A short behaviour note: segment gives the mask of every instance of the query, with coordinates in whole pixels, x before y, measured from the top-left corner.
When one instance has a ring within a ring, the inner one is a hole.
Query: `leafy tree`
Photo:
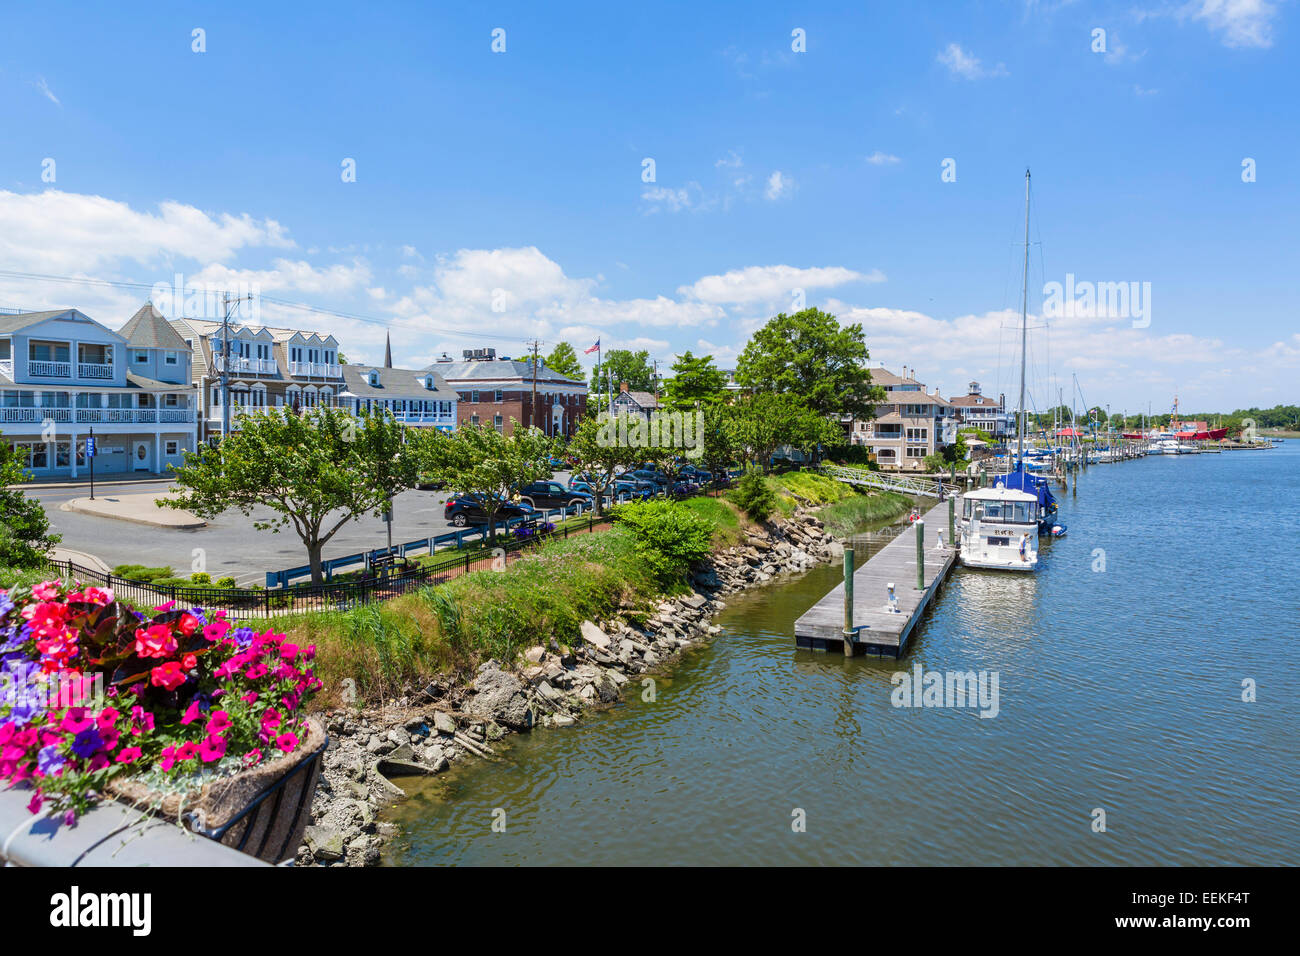
[[[749,468],[730,497],[750,517],[759,522],[765,521],[777,506],[776,494],[766,476],[758,468]]]
[[[253,528],[275,532],[291,526],[307,550],[313,585],[322,583],[322,550],[338,530],[353,519],[367,514],[382,515],[393,496],[414,486],[419,478],[418,441],[406,441],[406,427],[382,414],[354,416],[340,407],[308,407],[297,414],[278,409],[241,416],[238,429],[215,446],[202,446],[197,452],[187,452],[182,467],[174,468],[178,493],[156,502],[161,506],[187,510],[210,519],[233,507],[249,518],[255,509],[269,509],[271,517],[254,517]]]
[[[616,473],[624,469],[634,468],[643,460],[644,450],[619,441],[617,433],[617,419],[607,414],[584,416],[567,447],[567,452],[575,461],[575,472],[586,472],[589,476],[597,515],[604,513],[603,496],[612,492]]]
[[[585,373],[573,348],[568,342],[560,342],[545,359],[545,365],[554,371],[570,379],[578,381],[585,381]]]
[[[612,375],[612,391],[617,393],[625,382],[630,390],[653,392],[655,375],[649,360],[649,353],[645,350],[636,351],[613,349],[603,355],[603,365],[597,366],[591,387],[598,392],[604,385],[604,377],[607,371]]]
[[[485,514],[489,528],[489,540],[496,541],[496,514],[519,486],[552,476],[549,458],[557,451],[557,442],[538,429],[525,429],[512,419],[508,435],[488,426],[461,425],[453,434],[430,433],[421,446],[425,471],[433,480],[442,482],[457,492],[476,496]]]
[[[867,363],[869,356],[860,323],[842,327],[834,315],[811,308],[791,315],[779,314],[753,335],[738,359],[736,381],[754,391],[796,395],[814,411],[826,415],[850,415],[859,419],[872,417],[874,403],[884,399],[884,390],[872,385]]]
[[[615,510],[614,517],[634,533],[638,554],[663,585],[676,583],[692,564],[704,559],[711,552],[713,525],[688,507],[676,502],[659,500],[627,503]]]
[[[735,441],[763,471],[767,469],[777,448],[789,445],[807,453],[822,444],[830,444],[842,439],[842,432],[838,425],[824,415],[809,408],[792,395],[767,392],[759,392],[746,397],[736,405],[733,425]]]
[[[665,385],[666,403],[675,410],[693,409],[697,403],[704,405],[723,401],[726,396],[726,378],[714,363],[711,355],[696,357],[687,349],[672,366],[673,376]]]
[[[27,498],[21,489],[13,486],[28,480],[17,455],[0,435],[0,567],[29,568],[38,565],[45,554],[60,541],[60,535],[49,533],[49,522],[44,510],[38,501]]]
[[[710,404],[703,407],[704,425],[702,438],[703,448],[700,464],[715,474],[724,470],[737,459],[742,450],[737,433],[737,412],[733,407],[720,404]]]

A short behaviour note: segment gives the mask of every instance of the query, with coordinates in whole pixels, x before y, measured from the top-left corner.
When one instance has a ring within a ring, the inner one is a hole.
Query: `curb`
[[[73,499],[60,505],[59,510],[118,520],[136,524],[173,530],[190,530],[205,527],[208,522],[197,518],[153,519],[138,515],[106,511],[95,506],[86,506],[80,503],[89,501],[89,499]],[[110,501],[115,500],[110,498],[102,500]]]

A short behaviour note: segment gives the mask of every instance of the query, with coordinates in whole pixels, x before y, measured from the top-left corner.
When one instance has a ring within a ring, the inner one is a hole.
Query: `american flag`
[[[590,354],[599,350],[600,348],[600,341],[598,338],[592,346],[585,350],[584,354]]]

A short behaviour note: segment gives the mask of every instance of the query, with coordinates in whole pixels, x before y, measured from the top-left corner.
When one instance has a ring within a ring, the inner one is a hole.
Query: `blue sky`
[[[253,4],[146,4],[91,10],[55,3],[9,9],[0,47],[0,270],[159,284],[178,273],[209,288],[253,284],[268,296],[367,317],[372,321],[314,316],[263,301],[262,321],[333,330],[352,360],[378,360],[390,325],[397,362],[420,366],[441,352],[485,344],[518,355],[526,339],[647,348],[665,363],[687,347],[730,364],[756,324],[803,299],[865,326],[873,358],[953,394],[975,377],[989,390],[1014,391],[1024,167],[1035,174],[1030,310],[1038,316],[1046,282],[1151,283],[1147,316],[1085,312],[1033,321],[1031,392],[1042,406],[1077,373],[1087,399],[1126,408],[1224,408],[1295,401],[1300,349],[1292,290],[1298,221],[1296,4],[1279,0],[1089,3],[1009,1],[965,4],[478,4],[450,10],[426,4],[313,3],[295,13]],[[76,306],[112,326],[124,322],[148,291],[0,277],[0,307]],[[356,182],[342,181],[343,160],[356,160]],[[495,28],[504,29],[505,52],[491,50]],[[955,182],[940,179],[946,159],[955,161]],[[1254,160],[1255,182],[1242,182],[1245,160]],[[201,28],[206,52],[191,49]]]

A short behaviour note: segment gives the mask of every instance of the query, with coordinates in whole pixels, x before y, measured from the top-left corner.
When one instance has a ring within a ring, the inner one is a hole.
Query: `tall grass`
[[[905,513],[913,507],[913,500],[906,496],[889,491],[870,495],[856,494],[822,508],[818,513],[827,530],[838,537],[845,537],[858,531],[871,523],[895,518]]]

